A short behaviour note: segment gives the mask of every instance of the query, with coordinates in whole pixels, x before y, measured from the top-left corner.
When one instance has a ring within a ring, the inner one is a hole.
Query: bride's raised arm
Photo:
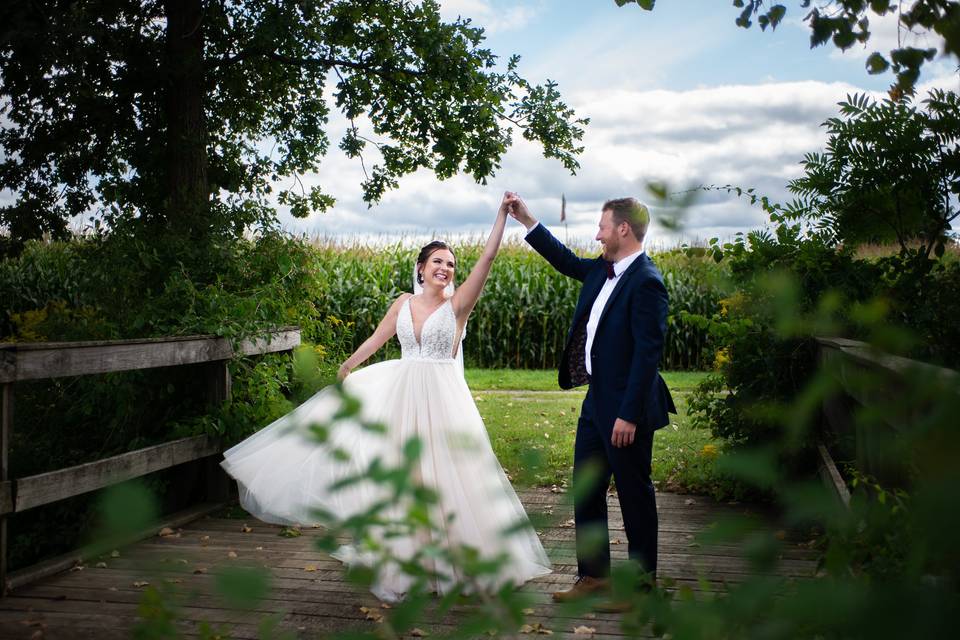
[[[482,291],[494,260],[499,250],[503,236],[509,205],[508,198],[509,192],[504,194],[504,196],[497,213],[496,219],[481,255],[466,279],[456,290],[451,301],[457,319],[462,321],[471,313]]]
[[[403,292],[393,303],[371,336],[366,339],[340,366],[337,376],[341,382],[356,367],[364,362],[384,345],[396,332],[396,323],[399,311],[403,303],[412,294]]]

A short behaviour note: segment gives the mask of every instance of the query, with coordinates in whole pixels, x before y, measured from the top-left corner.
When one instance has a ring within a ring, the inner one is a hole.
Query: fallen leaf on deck
[[[575,521],[574,519],[570,519],[558,525],[561,528],[573,528],[575,525]]]
[[[241,532],[244,533],[249,533],[253,531],[252,528],[244,524],[241,528]]]
[[[117,550],[113,550],[110,555],[110,557],[115,558],[121,557],[120,556],[120,552]]]
[[[94,566],[97,568],[107,568],[107,564],[104,562],[99,562]]]
[[[373,610],[368,607],[363,606],[359,608],[360,612],[364,614],[366,620],[370,620],[376,622],[382,622],[384,616],[378,612]]]
[[[553,635],[552,631],[546,628],[540,623],[531,624],[524,624],[520,629],[520,633],[524,634],[547,635]]]
[[[427,636],[427,633],[421,629],[417,628],[410,629],[409,636],[414,637],[422,638]]]
[[[314,564],[309,564],[304,567],[304,571],[311,572],[316,572],[318,567]]]
[[[141,587],[148,586],[150,582],[144,581],[137,581],[133,582],[133,587]]]
[[[685,505],[689,505],[688,506],[696,504],[696,501],[693,499],[689,499],[689,498],[685,500]]]
[[[209,541],[210,537],[209,535],[203,535],[198,539],[202,542],[206,542]]]
[[[573,631],[575,635],[585,635],[592,636],[596,633],[596,629],[592,627],[588,627],[584,625],[574,627]]]
[[[621,542],[619,539],[611,539],[610,542],[610,544],[614,545],[618,545],[622,543]]]
[[[535,610],[531,608],[526,608],[521,611],[525,615],[531,615],[535,613]]]
[[[202,567],[198,568],[196,568],[193,572],[193,574],[203,574],[207,573],[207,569]]]
[[[227,554],[227,557],[234,559],[238,557],[238,555],[237,553],[233,551],[229,551]]]
[[[174,534],[175,532],[172,528],[168,527],[164,527],[158,532],[158,536],[163,537],[170,536]]]
[[[70,572],[76,572],[84,570],[86,568],[85,565],[80,564],[76,564],[69,569]]]

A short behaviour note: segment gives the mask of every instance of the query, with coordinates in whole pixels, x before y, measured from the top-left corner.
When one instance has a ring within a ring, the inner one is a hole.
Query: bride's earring
[[[424,282],[423,278],[422,273],[423,272],[419,271],[417,273],[417,281],[419,284],[423,284]]]

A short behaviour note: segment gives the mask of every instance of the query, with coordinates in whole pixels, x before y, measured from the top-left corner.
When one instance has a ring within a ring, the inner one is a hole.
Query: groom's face
[[[598,227],[598,232],[595,239],[600,242],[603,248],[603,258],[609,261],[613,261],[619,250],[620,244],[620,239],[617,230],[617,226],[614,221],[612,211],[606,208],[602,213]]]

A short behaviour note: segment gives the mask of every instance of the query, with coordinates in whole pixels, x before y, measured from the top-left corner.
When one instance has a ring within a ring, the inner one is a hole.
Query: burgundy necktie
[[[611,261],[606,263],[607,274],[607,278],[612,279],[616,276],[614,268],[614,265]]]

